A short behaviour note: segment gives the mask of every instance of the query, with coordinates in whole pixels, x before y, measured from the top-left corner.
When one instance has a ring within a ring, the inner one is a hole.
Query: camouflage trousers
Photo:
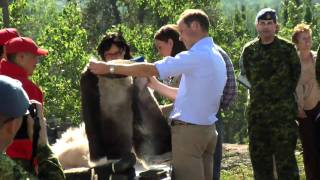
[[[277,113],[253,113],[249,114],[248,121],[249,145],[249,150],[254,173],[254,180],[271,180],[275,179],[284,180],[299,180],[299,173],[295,155],[295,150],[297,141],[298,133],[297,125],[295,121],[295,113],[294,116],[282,111],[282,116]]]

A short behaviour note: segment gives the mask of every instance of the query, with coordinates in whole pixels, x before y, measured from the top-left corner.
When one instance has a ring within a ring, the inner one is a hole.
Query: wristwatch
[[[113,65],[109,65],[109,71],[112,75],[113,74],[115,70],[115,66]]]

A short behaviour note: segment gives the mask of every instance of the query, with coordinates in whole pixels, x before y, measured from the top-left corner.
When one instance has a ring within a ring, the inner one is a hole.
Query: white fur
[[[132,77],[123,78],[117,79],[111,79],[107,78],[99,77],[99,82],[98,84],[100,92],[100,106],[105,108],[100,109],[104,115],[111,119],[126,119],[129,121],[119,121],[119,128],[121,128],[125,131],[132,137],[132,128],[125,128],[127,127],[131,127],[127,125],[132,123],[133,119],[133,115],[131,109],[132,100],[131,96],[131,86],[133,82]],[[108,158],[103,158],[97,161],[93,162],[90,161],[88,140],[86,135],[85,126],[83,122],[80,127],[74,128],[70,128],[65,132],[62,135],[52,147],[53,152],[58,158],[63,168],[67,169],[83,167],[92,167],[104,164],[108,162]],[[148,82],[146,78],[140,78],[136,80],[138,88],[141,90],[147,87],[147,82]],[[148,165],[144,160],[138,159],[138,162],[142,164],[146,169]],[[141,93],[139,98],[144,99],[149,99],[149,97],[142,94]],[[159,106],[152,93],[150,93],[155,104]],[[105,112],[105,109],[111,110],[116,113],[111,113]],[[143,131],[147,131],[147,129],[142,129]],[[149,87],[146,91],[150,91]]]
[[[52,149],[54,153],[58,158],[63,168],[66,169],[82,167],[89,167],[89,151],[88,142],[85,131],[85,125],[81,124],[79,128],[70,128],[65,132],[62,135],[52,147]]]
[[[65,132],[62,135],[52,147],[53,152],[58,158],[64,170],[75,168],[86,168],[93,167],[105,164],[111,161],[106,158],[106,157],[94,162],[90,161],[89,155],[89,151],[88,142],[85,130],[85,126],[83,122],[79,127],[70,128]],[[142,159],[137,159],[139,164],[145,169],[149,169],[149,164],[155,164],[162,163],[170,159],[171,153],[167,153],[162,155],[156,156],[151,156],[147,157],[147,162]]]

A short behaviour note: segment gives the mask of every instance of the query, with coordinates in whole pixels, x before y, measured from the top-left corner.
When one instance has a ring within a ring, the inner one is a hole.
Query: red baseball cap
[[[5,43],[5,50],[6,54],[10,54],[22,52],[27,52],[40,56],[44,56],[48,55],[48,51],[44,49],[39,48],[35,42],[30,38],[26,37],[17,37],[12,39],[11,39]]]
[[[4,28],[6,29],[1,29],[0,32],[0,45],[4,45],[7,41],[11,39],[19,36],[19,35],[16,29],[14,28]]]

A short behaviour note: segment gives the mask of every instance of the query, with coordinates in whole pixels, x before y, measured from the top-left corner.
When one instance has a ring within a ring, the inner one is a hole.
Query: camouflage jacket
[[[285,102],[292,102],[295,107],[294,93],[300,74],[300,62],[295,47],[291,42],[276,36],[274,40],[271,44],[265,45],[261,44],[259,38],[257,38],[246,44],[241,56],[243,68],[241,67],[242,71],[245,71],[245,74],[251,85],[250,94],[250,102],[253,106],[255,105],[267,103],[275,103],[280,101]]]
[[[57,180],[61,180],[65,179],[65,177],[62,169],[61,166],[56,158],[54,157],[52,152],[48,145],[44,146],[39,146],[37,156],[39,168],[38,170],[39,172],[38,176],[35,176],[35,175],[28,172],[14,161],[15,160],[10,159],[7,155],[1,153],[0,156],[0,179],[3,180],[22,180],[29,179],[31,180],[36,179]]]

